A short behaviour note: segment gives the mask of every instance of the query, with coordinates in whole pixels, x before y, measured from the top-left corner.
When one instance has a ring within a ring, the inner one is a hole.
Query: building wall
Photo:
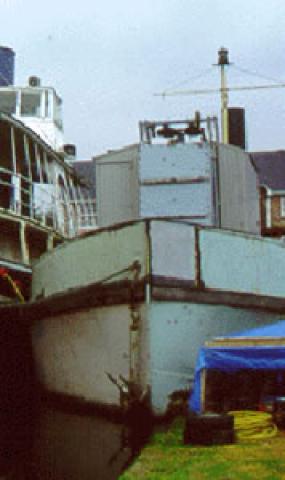
[[[265,188],[260,188],[260,200],[261,216],[262,234],[266,236],[280,237],[285,235],[285,216],[282,216],[281,211],[281,195],[267,195]]]
[[[96,172],[96,199],[97,217],[98,227],[107,226],[114,223],[135,219],[139,217],[138,194],[138,175],[137,171],[138,165],[138,144],[115,151],[111,151],[94,159]]]
[[[284,230],[285,233],[285,217],[281,217],[281,197],[279,196],[273,196],[272,199],[272,224],[273,228],[280,228]]]
[[[215,225],[216,202],[214,197],[212,180],[213,176],[211,160],[212,152],[209,145],[193,144],[155,145],[142,144],[140,149],[139,170],[139,217],[171,216],[183,216],[194,222],[206,225]]]
[[[213,201],[211,178],[211,154],[207,146],[183,144],[170,146],[141,144],[128,147],[95,158],[98,226],[104,226],[119,222],[143,217],[166,216],[184,216],[200,223],[209,225],[213,224],[215,217],[215,205]]]
[[[178,144],[172,145],[142,144],[124,148],[95,158],[98,225],[103,226],[126,220],[148,217],[184,217],[196,223],[253,233],[260,233],[259,199],[256,174],[248,154],[239,148],[231,145],[219,145],[217,159],[217,150],[206,143],[198,144]]]
[[[251,233],[260,234],[260,229],[259,193],[256,173],[248,154],[241,149],[232,145],[221,145],[219,147],[219,167],[220,189],[221,211],[221,224],[222,228]]]

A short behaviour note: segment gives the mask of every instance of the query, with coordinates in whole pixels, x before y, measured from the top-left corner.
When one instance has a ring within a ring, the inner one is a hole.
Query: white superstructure
[[[30,77],[28,85],[23,87],[11,85],[10,86],[0,87],[0,111],[14,117],[22,122],[36,133],[55,151],[62,151],[64,143],[63,136],[62,107],[62,101],[53,87],[42,87],[39,77]]]

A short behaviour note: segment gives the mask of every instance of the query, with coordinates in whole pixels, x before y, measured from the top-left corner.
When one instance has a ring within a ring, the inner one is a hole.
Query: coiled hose
[[[265,439],[275,437],[278,431],[277,426],[273,423],[271,414],[266,412],[262,412],[246,410],[244,411],[232,411],[228,413],[234,416],[234,428],[236,440],[241,442],[251,440]]]

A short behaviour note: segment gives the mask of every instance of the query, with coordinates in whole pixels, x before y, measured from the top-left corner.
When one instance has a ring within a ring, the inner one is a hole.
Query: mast
[[[231,91],[237,91],[256,90],[278,88],[285,88],[285,83],[278,83],[266,85],[233,86],[229,87],[227,85],[226,70],[227,66],[232,65],[229,61],[229,54],[228,49],[221,47],[218,53],[218,63],[213,65],[220,67],[220,88],[180,90],[165,91],[161,93],[154,93],[155,96],[160,96],[164,98],[167,96],[190,95],[202,95],[206,94],[219,93],[221,98],[221,139],[222,143],[227,144],[229,143],[229,120],[228,115],[229,93]]]
[[[228,92],[226,74],[226,67],[229,65],[228,50],[222,47],[218,52],[218,66],[220,67],[221,79],[221,85],[220,89],[221,95],[221,123],[222,139],[222,143],[227,144],[229,143],[229,132],[228,109]]]

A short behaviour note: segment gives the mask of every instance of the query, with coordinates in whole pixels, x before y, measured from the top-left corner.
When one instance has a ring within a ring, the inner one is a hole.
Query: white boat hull
[[[110,379],[107,373],[117,380],[121,374],[127,380],[134,379],[143,391],[149,388],[151,401],[151,409],[155,415],[162,415],[166,413],[170,403],[170,396],[173,392],[190,389],[193,379],[195,364],[199,347],[205,340],[217,335],[226,334],[237,330],[275,321],[283,316],[277,313],[265,313],[243,308],[233,308],[228,306],[178,302],[155,302],[147,307],[142,303],[138,308],[141,323],[134,343],[130,309],[128,305],[117,305],[91,308],[40,319],[34,322],[32,331],[33,345],[38,377],[41,384],[47,392],[67,397],[84,403],[93,404],[101,407],[122,408],[119,389]]]

